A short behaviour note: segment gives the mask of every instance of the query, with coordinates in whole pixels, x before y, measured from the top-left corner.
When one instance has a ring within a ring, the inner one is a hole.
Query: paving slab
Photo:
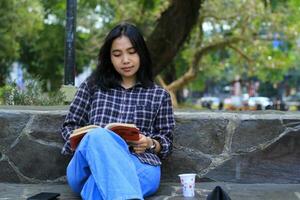
[[[229,195],[233,200],[300,200],[300,184],[238,184],[234,183],[212,182],[207,182],[203,183],[197,183],[196,188],[195,197],[189,198],[183,198],[181,188],[179,183],[162,183],[158,192],[154,196],[146,198],[148,200],[194,200],[198,199],[201,200],[205,200],[208,194],[218,185],[222,187]],[[0,200],[25,200],[29,197],[40,192],[56,192],[61,194],[58,200],[80,200],[81,198],[75,195],[66,184],[22,184],[4,183],[0,183]]]

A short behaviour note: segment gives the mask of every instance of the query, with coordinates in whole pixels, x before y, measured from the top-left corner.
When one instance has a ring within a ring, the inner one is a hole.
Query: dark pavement
[[[203,183],[196,183],[196,194],[194,198],[183,198],[181,191],[180,185],[177,183],[162,183],[160,188],[156,195],[152,197],[147,198],[147,200],[176,200],[187,199],[192,200],[196,199],[205,200],[207,195],[211,192],[214,187],[218,185],[222,187],[229,195],[233,200],[300,200],[300,184],[237,184],[231,183],[209,182]],[[71,191],[67,185],[63,184],[20,184],[4,183],[0,183],[0,200],[24,200],[30,196],[40,192],[56,192],[61,194],[59,200],[80,200],[80,198],[75,196]]]

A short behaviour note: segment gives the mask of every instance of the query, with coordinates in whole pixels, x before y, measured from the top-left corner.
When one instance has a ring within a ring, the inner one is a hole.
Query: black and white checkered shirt
[[[62,154],[73,154],[70,148],[69,137],[74,129],[87,125],[94,124],[103,127],[107,124],[113,122],[132,123],[136,125],[141,131],[145,135],[155,139],[160,143],[162,148],[159,154],[156,155],[146,150],[146,152],[141,154],[135,154],[143,163],[147,163],[153,165],[160,165],[161,163],[160,158],[164,158],[172,151],[173,134],[172,132],[174,128],[175,122],[169,93],[162,88],[156,85],[149,88],[142,87],[140,83],[131,88],[125,90],[122,86],[104,91],[99,89],[92,91],[87,82],[83,82],[80,86],[70,107],[67,115],[62,127],[62,136],[66,142],[62,150]]]

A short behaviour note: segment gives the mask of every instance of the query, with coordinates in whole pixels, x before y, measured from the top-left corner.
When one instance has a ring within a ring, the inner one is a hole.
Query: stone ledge
[[[202,112],[178,110],[175,114],[177,124],[174,134],[174,152],[171,157],[164,161],[162,180],[172,182],[177,181],[179,173],[190,172],[196,172],[199,178],[205,178],[210,180],[240,183],[300,183],[300,172],[298,168],[300,164],[300,112],[294,112],[264,111],[260,112]],[[60,155],[60,150],[63,144],[60,134],[60,127],[67,112],[67,107],[0,107],[0,168],[0,182],[27,183],[65,183],[65,169],[70,159]]]

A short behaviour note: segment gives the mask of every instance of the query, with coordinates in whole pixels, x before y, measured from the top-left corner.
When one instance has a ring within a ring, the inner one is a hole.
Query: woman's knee
[[[107,141],[110,136],[109,137],[109,133],[106,129],[102,128],[98,128],[94,129],[90,131],[84,136],[83,141],[86,142],[91,143],[95,143],[99,144],[102,141]]]
[[[104,128],[97,128],[88,132],[86,136],[85,135],[84,140],[88,141],[88,143],[94,143],[98,146],[102,146],[101,145],[102,142],[104,146],[105,145],[108,143],[112,142],[116,142],[120,144],[121,145],[125,145],[123,146],[127,147],[127,145],[125,141],[119,136],[111,131]]]
[[[92,139],[96,139],[100,137],[105,136],[107,131],[103,128],[96,128],[91,130],[86,134],[85,138],[86,137],[88,137]]]

